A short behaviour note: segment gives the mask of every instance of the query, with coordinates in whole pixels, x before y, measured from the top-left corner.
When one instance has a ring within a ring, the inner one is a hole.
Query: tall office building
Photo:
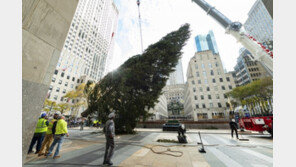
[[[263,0],[257,0],[253,6],[252,7],[248,14],[248,18],[245,23],[244,26],[245,30],[258,41],[263,44],[268,42],[269,41],[273,41],[273,22],[272,17],[266,8],[266,7],[262,1]]]
[[[181,60],[180,58],[176,67],[176,70],[170,74],[169,78],[167,82],[167,85],[173,85],[180,84],[184,84],[184,82],[183,69]]]
[[[265,6],[267,10],[273,19],[273,0],[262,0],[262,1]]]
[[[219,53],[215,38],[212,30],[211,29],[207,35],[197,35],[195,38],[195,42],[197,50],[197,52],[205,51],[208,50],[210,50],[214,53],[212,54],[217,54]]]
[[[225,94],[230,91],[235,87],[234,79],[232,73],[224,73],[222,63],[219,54],[215,54],[210,50],[205,51],[196,52],[194,56],[190,60],[187,71],[187,82],[185,88],[185,95],[184,93],[185,102],[184,106],[185,116],[190,117],[195,121],[199,120],[203,120],[219,118],[224,118],[226,115],[229,107],[228,103],[228,99]]]
[[[114,33],[117,29],[118,11],[113,1],[114,0],[80,0],[79,2],[64,44],[52,81],[48,94],[48,99],[58,102],[67,102],[63,97],[67,92],[74,89],[78,85],[86,81],[85,78],[93,80],[96,82],[100,80],[103,76],[106,68],[106,62],[108,57],[112,56],[112,52],[114,43],[113,41]],[[76,101],[72,101],[73,104]]]
[[[246,49],[245,48],[241,48],[239,52],[240,56],[237,59],[237,63],[235,67],[234,68],[235,72],[235,76],[236,84],[239,86],[245,85],[261,78],[267,77],[270,76],[261,63],[257,61],[253,61],[250,57],[251,57],[251,53]]]

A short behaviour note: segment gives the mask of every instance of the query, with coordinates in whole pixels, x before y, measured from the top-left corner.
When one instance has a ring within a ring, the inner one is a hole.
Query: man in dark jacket
[[[115,118],[115,111],[111,112],[108,117],[109,119],[106,123],[105,128],[106,146],[105,154],[104,159],[104,160],[103,164],[112,165],[114,164],[111,161],[112,155],[113,157],[114,149],[114,143],[115,131],[115,127],[113,119]]]
[[[239,139],[238,136],[238,131],[237,133],[238,126],[234,119],[232,119],[229,124],[231,129],[231,135],[233,139],[233,131],[235,131],[237,139]]]

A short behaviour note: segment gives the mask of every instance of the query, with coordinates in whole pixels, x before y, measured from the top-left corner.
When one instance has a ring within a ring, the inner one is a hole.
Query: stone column
[[[22,158],[24,164],[24,162],[28,149],[31,140],[45,99],[51,80],[54,71],[57,63],[74,14],[79,0],[23,0],[22,3],[22,119]]]

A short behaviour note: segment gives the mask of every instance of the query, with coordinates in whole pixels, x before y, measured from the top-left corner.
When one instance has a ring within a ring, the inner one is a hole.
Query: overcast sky
[[[224,67],[228,71],[232,71],[236,63],[236,60],[239,54],[239,49],[241,46],[231,35],[225,34],[225,30],[213,18],[209,16],[195,3],[190,0],[141,0],[140,11],[141,12],[142,24],[143,44],[144,50],[151,44],[156,42],[168,33],[178,29],[183,23],[189,23],[191,27],[191,37],[188,41],[186,46],[184,46],[182,60],[184,78],[186,82],[186,74],[189,61],[196,51],[194,39],[195,36],[201,34],[207,34],[209,30],[213,30]],[[141,53],[140,34],[138,20],[138,9],[136,4],[136,0],[114,0],[119,12],[118,27],[114,37],[115,41],[111,70],[115,69],[132,56]],[[256,0],[206,0],[209,4],[213,6],[221,12],[232,21],[239,21],[243,24],[248,17],[247,14]]]

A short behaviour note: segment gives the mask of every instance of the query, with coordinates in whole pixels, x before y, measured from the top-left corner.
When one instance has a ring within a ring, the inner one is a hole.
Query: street
[[[177,132],[163,132],[159,129],[137,129],[138,133],[135,135],[118,135],[115,140],[116,145],[114,155],[112,160],[115,166],[174,166],[178,167],[185,166],[193,166],[232,167],[267,167],[273,165],[273,141],[268,134],[263,134],[244,132],[242,136],[250,141],[241,141],[231,138],[229,130],[188,130],[187,134],[188,143],[183,146],[182,144],[170,143],[165,143],[155,142],[159,139],[172,139],[177,140]],[[70,136],[63,144],[61,154],[61,158],[55,160],[51,158],[39,157],[33,154],[29,155],[25,163],[25,167],[42,166],[99,166],[102,164],[105,150],[105,139],[100,129],[85,129],[83,132],[76,129],[69,130]],[[197,132],[200,131],[205,149],[207,153],[199,153],[198,149],[202,147],[196,143],[200,141]],[[153,153],[148,147],[153,147],[153,151],[166,151],[174,156]],[[174,151],[182,152],[182,156],[178,157],[179,153]],[[173,146],[168,148],[162,146]]]

